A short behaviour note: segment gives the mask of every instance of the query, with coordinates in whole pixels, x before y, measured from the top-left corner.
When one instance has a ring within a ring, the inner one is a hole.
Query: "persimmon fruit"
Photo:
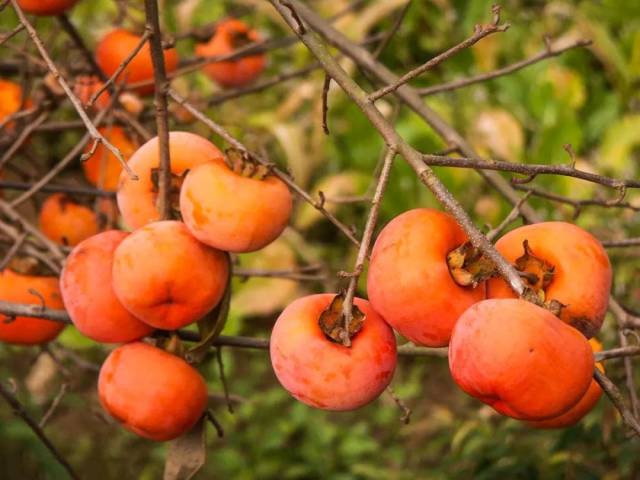
[[[205,74],[222,87],[241,87],[251,83],[262,73],[266,64],[266,57],[264,53],[258,53],[229,60],[225,60],[207,64],[202,68]],[[198,44],[195,49],[196,55],[200,57],[217,56],[223,56],[231,53],[243,46],[252,43],[259,42],[261,38],[257,31],[251,28],[242,21],[235,19],[227,19],[217,24],[215,33],[208,42]]]
[[[96,60],[98,65],[106,75],[110,77],[117,71],[119,67],[134,50],[138,45],[141,39],[139,35],[122,28],[117,28],[106,34],[99,42],[96,48]],[[116,81],[129,85],[153,80],[153,68],[149,44],[147,41],[121,73]],[[178,55],[175,49],[164,49],[164,62],[167,73],[174,71],[178,64]],[[137,87],[136,91],[141,94],[151,94],[154,90],[154,83]]]
[[[122,166],[117,158],[100,142],[93,153],[86,161],[82,162],[82,166],[86,179],[93,185],[109,191],[116,191],[122,170]],[[121,152],[125,160],[128,160],[139,147],[138,143],[130,137],[122,127],[116,126],[109,127],[99,127],[99,132]],[[92,147],[91,142],[85,147],[85,153],[90,153]]]
[[[294,398],[312,407],[328,410],[340,411],[357,409],[371,402],[381,394],[391,381],[396,365],[397,358],[395,337],[391,329],[366,300],[356,298],[354,304],[365,315],[361,330],[352,338],[350,348],[330,339],[320,327],[319,319],[331,304],[335,294],[318,294],[300,298],[291,303],[279,316],[272,331],[270,343],[270,354],[272,366],[280,383]]]
[[[195,237],[202,242],[219,249],[237,253],[254,251],[264,247],[276,239],[282,232],[288,223],[292,208],[292,196],[286,184],[274,175],[258,176],[246,175],[242,167],[230,168],[224,160],[219,159],[195,167],[185,177],[180,194],[180,209],[183,221]]]
[[[449,364],[452,377],[463,391],[489,405],[501,414],[523,420],[543,420],[563,414],[580,401],[591,384],[594,367],[593,352],[588,342],[580,332],[563,322],[548,310],[522,299],[489,299],[475,304],[462,314],[454,328],[449,347]]]
[[[88,207],[77,202],[67,195],[61,193],[57,193],[49,196],[43,204],[39,216],[39,223],[42,233],[48,238],[62,245],[74,246],[99,232],[99,223],[96,214]]]
[[[163,350],[141,342],[137,342],[124,345],[111,352],[101,368],[98,383],[98,391],[101,404],[108,413],[122,424],[124,428],[142,437],[158,441],[166,441],[176,438],[191,429],[204,413],[207,403],[207,389],[205,381],[197,371],[182,359]]]
[[[594,336],[600,329],[606,313],[612,278],[612,269],[606,252],[598,240],[589,233],[577,226],[564,222],[544,222],[516,228],[495,242],[497,250],[520,270],[530,275],[523,278],[529,286],[534,289],[543,301],[552,307],[561,319],[579,330],[588,338]],[[512,298],[517,296],[501,278],[495,278],[488,282],[488,298]]]
[[[121,305],[112,288],[112,279],[113,259],[115,250],[129,233],[112,230],[100,233],[85,240],[77,245],[68,257],[61,275],[60,288],[65,308],[77,329],[84,335],[98,342],[113,343],[128,342],[142,338],[153,331],[152,327],[140,321]]]
[[[23,304],[34,304],[53,309],[63,309],[63,304],[57,278],[52,276],[47,276],[27,274],[22,274],[7,268],[0,272],[0,300],[8,302]],[[48,342],[56,338],[63,329],[65,325],[59,322],[35,318],[19,316],[12,319],[0,313],[0,341],[12,344],[27,345],[34,345]]]
[[[197,321],[216,306],[223,296],[229,276],[229,267],[227,254],[198,242],[188,231],[182,222],[172,221],[160,221],[145,226],[125,238],[116,249],[114,255],[112,284],[117,297],[127,310],[143,322],[157,328],[173,330]]]
[[[105,84],[95,75],[79,75],[76,79],[74,85],[74,93],[85,107],[88,105],[91,99]],[[92,105],[95,110],[102,110],[108,107],[110,103],[111,96],[107,90],[103,90]]]
[[[45,16],[54,15],[58,15],[63,13],[74,6],[79,0],[17,0],[17,3],[24,12],[36,15]]]
[[[127,173],[123,171],[120,176],[117,193],[117,200],[120,211],[127,226],[134,229],[139,228],[146,224],[160,219],[156,204],[158,195],[157,174],[159,166],[159,142],[157,136],[141,146],[129,159],[128,164],[132,170],[140,179],[132,180]],[[215,145],[199,135],[180,131],[170,132],[169,148],[171,161],[172,183],[172,195],[175,201],[175,209],[179,209],[177,199],[183,177],[186,171],[194,168],[198,165],[223,158],[223,154]]]
[[[468,307],[484,298],[485,292],[483,283],[475,288],[459,286],[452,277],[447,260],[448,254],[467,242],[468,238],[452,217],[446,213],[431,209],[422,208],[408,211],[396,217],[382,229],[373,248],[368,272],[367,285],[368,296],[373,307],[396,331],[418,345],[434,347],[445,346],[449,343],[451,332],[458,318]]]
[[[7,80],[0,79],[0,122],[3,122],[9,116],[18,112],[20,109],[23,102],[23,90],[20,84]],[[25,107],[31,107],[31,102],[29,99],[25,99],[24,104]],[[12,125],[12,122],[8,122],[10,123],[4,127],[10,129]]]
[[[541,429],[553,429],[564,428],[575,425],[580,421],[595,407],[603,393],[601,388],[595,379],[592,380],[587,391],[577,404],[561,415],[544,420],[527,422],[530,427]],[[594,353],[602,350],[602,345],[595,338],[591,338],[589,342]],[[598,362],[595,366],[604,374],[604,367],[602,363]]]

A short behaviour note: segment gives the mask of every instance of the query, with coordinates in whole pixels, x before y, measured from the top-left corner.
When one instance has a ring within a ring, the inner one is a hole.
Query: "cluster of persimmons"
[[[602,393],[594,379],[594,352],[601,348],[594,338],[604,320],[612,276],[610,261],[598,240],[575,225],[557,221],[518,227],[497,240],[496,249],[519,271],[526,285],[526,295],[520,299],[497,273],[495,266],[475,249],[452,216],[434,209],[416,209],[401,214],[382,229],[373,248],[367,277],[368,300],[355,298],[349,325],[344,325],[344,295],[324,294],[305,296],[291,303],[276,320],[270,340],[271,363],[279,382],[297,399],[316,408],[345,411],[363,406],[381,394],[392,380],[397,361],[396,332],[418,346],[449,347],[449,365],[453,379],[464,391],[504,414],[543,429],[573,425],[592,409]],[[52,240],[73,247],[59,279],[30,273],[31,264],[18,258],[0,274],[0,300],[42,304],[54,309],[65,308],[78,331],[97,342],[123,344],[111,352],[101,368],[98,385],[100,400],[106,410],[129,430],[147,438],[166,441],[189,430],[206,410],[207,390],[204,378],[173,349],[140,342],[156,330],[173,331],[197,322],[219,305],[229,284],[230,255],[259,250],[277,238],[287,225],[292,208],[292,195],[283,181],[244,152],[231,149],[224,153],[208,140],[188,132],[170,131],[171,187],[169,199],[174,220],[161,219],[157,209],[160,147],[157,137],[140,146],[130,139],[123,128],[113,125],[102,132],[126,156],[135,180],[102,145],[96,148],[82,165],[87,181],[103,189],[117,191],[117,207],[105,199],[92,209],[63,194],[54,194],[44,202],[40,215],[41,232]],[[18,344],[39,344],[55,339],[64,325],[41,319],[0,317],[0,341]],[[224,88],[251,82],[264,66],[264,55],[208,64],[204,70]],[[140,40],[131,32],[114,30],[99,43],[95,57],[106,74],[112,74]],[[229,53],[240,37],[254,42],[258,35],[234,19],[220,25],[211,41],[198,47],[199,56]],[[132,85],[153,79],[150,54],[146,45],[119,77]],[[75,1],[39,2],[19,1],[29,13],[55,14]],[[85,99],[100,88],[83,80],[76,85],[80,97]],[[165,59],[169,72],[178,66],[176,53],[168,49]],[[136,88],[142,96],[154,88],[150,82]],[[114,229],[119,217],[128,231]]]

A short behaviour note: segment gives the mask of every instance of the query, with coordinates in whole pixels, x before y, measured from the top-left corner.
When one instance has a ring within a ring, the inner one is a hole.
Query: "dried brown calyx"
[[[185,178],[189,171],[190,170],[186,170],[180,174],[176,174],[170,171],[170,190],[169,194],[171,215],[171,219],[179,219],[181,218],[179,202],[181,188]],[[153,187],[153,192],[157,194],[159,191],[160,168],[151,168],[151,180]]]
[[[353,303],[351,310],[351,318],[348,327],[348,331],[345,327],[345,293],[342,292],[335,296],[331,303],[321,314],[318,323],[320,328],[328,339],[337,343],[345,345],[350,345],[351,340],[355,337],[362,328],[366,317],[364,313]]]
[[[233,172],[244,177],[259,180],[263,180],[270,175],[272,175],[272,166],[263,164],[259,162],[248,154],[246,151],[234,148],[229,148],[225,151],[227,164],[233,171]]]
[[[484,281],[498,274],[495,264],[489,259],[482,255],[480,251],[469,242],[466,242],[450,252],[447,256],[447,263],[451,276],[458,285],[466,287],[469,286],[474,288]]]
[[[253,39],[251,39],[248,31],[234,31],[229,33],[229,38],[232,48],[237,49],[243,47],[247,45],[255,43]]]
[[[28,276],[55,276],[55,273],[48,267],[34,258],[20,255],[15,255],[6,267],[17,274]]]

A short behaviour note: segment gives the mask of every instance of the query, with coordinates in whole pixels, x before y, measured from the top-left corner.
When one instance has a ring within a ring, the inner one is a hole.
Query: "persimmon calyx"
[[[225,150],[227,165],[231,168],[233,172],[244,177],[259,180],[263,180],[267,177],[272,174],[272,166],[263,164],[254,159],[245,151],[233,148],[229,148]]]
[[[54,276],[54,273],[47,267],[42,264],[35,258],[18,255],[16,255],[8,262],[7,268],[17,274],[28,276]]]
[[[523,240],[523,255],[516,259],[515,266],[529,286],[537,292],[541,291],[544,296],[544,290],[550,285],[553,280],[555,272],[555,266],[534,254],[528,244],[528,240]],[[545,300],[543,296],[542,300]]]
[[[331,303],[321,314],[318,321],[319,327],[328,339],[332,341],[349,347],[351,341],[363,327],[366,316],[355,304],[352,305],[350,321],[348,325],[348,331],[345,327],[344,303],[346,294],[342,292],[335,296]]]
[[[184,179],[190,170],[186,170],[180,174],[170,172],[170,194],[169,192],[171,215],[171,219],[180,219],[180,208],[179,204],[180,192]],[[157,194],[159,191],[160,168],[151,168],[151,179],[153,192]]]
[[[494,263],[483,255],[480,251],[469,242],[466,242],[447,254],[447,263],[451,276],[458,285],[465,287],[470,286],[474,288],[484,281],[499,274]]]

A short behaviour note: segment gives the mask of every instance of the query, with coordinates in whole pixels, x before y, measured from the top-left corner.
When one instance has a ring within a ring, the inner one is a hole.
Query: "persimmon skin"
[[[232,60],[210,63],[202,67],[204,73],[221,86],[226,88],[241,87],[252,83],[263,71],[266,65],[266,57],[264,53],[259,53]],[[245,37],[248,41],[257,42],[262,39],[256,30],[252,29],[242,21],[235,19],[227,19],[216,24],[216,32],[208,42],[196,45],[195,51],[196,55],[202,57],[228,55],[242,45],[235,46],[234,36],[239,35]]]
[[[310,406],[324,410],[343,411],[357,409],[371,402],[381,394],[391,381],[397,363],[396,343],[394,333],[366,300],[355,298],[355,304],[366,316],[362,329],[352,340],[352,347],[346,347],[328,339],[318,325],[319,316],[330,304],[335,294],[318,294],[300,298],[289,305],[281,314],[274,325],[270,342],[270,354],[272,366],[280,383],[294,398]]]
[[[129,235],[115,250],[112,283],[116,295],[125,308],[144,323],[160,329],[174,330],[199,320],[219,303],[225,290],[229,274],[228,257],[222,252],[202,244],[192,237],[182,222],[172,221],[162,221],[150,224]]]
[[[180,200],[180,208],[183,220],[191,232],[197,239],[206,244],[222,250],[239,253],[259,250],[275,240],[287,226],[292,208],[292,196],[287,186],[277,177],[270,175],[261,180],[245,177],[232,171],[222,159],[197,166],[187,174],[181,189]]]
[[[98,385],[99,398],[104,409],[126,429],[142,437],[157,441],[167,441],[178,437],[192,428],[204,413],[207,403],[207,386],[201,375],[192,367],[182,359],[156,347],[139,342],[124,345],[111,352],[100,370]]]
[[[106,34],[99,42],[96,48],[96,60],[98,65],[107,76],[111,77],[125,60],[138,45],[141,37],[125,29],[117,28]],[[154,79],[153,68],[149,44],[147,42],[119,76],[117,82],[123,82],[129,85]],[[166,72],[170,73],[176,69],[178,64],[178,56],[176,49],[164,49],[164,59]],[[142,95],[154,93],[154,84],[147,85],[136,88],[137,92]]]
[[[130,228],[135,229],[160,219],[156,206],[157,192],[152,181],[152,169],[159,167],[159,139],[155,137],[144,144],[132,155],[128,162],[133,172],[139,176],[138,180],[132,180],[126,172],[121,173],[118,186],[117,197],[118,206],[125,222]],[[222,152],[213,144],[201,136],[187,132],[175,131],[170,133],[170,148],[171,170],[174,175],[182,175],[187,170],[192,169],[198,165],[223,158]]]
[[[74,92],[83,105],[86,107],[93,95],[97,93],[105,85],[97,76],[89,75],[81,75],[76,78],[74,85]],[[109,106],[111,100],[111,96],[107,90],[103,90],[98,96],[93,104],[93,108],[98,111],[103,110]]]
[[[103,190],[116,191],[122,170],[122,167],[118,159],[100,142],[94,152],[86,161],[82,162],[83,171],[88,182],[95,186],[101,186]],[[122,153],[124,159],[128,160],[139,147],[137,143],[128,136],[123,128],[118,126],[99,127],[100,133]],[[85,149],[85,153],[89,153],[92,146],[90,142]]]
[[[13,303],[33,304],[42,305],[41,298],[29,292],[30,288],[41,295],[44,300],[44,306],[51,309],[62,309],[63,305],[58,284],[58,279],[54,277],[36,276],[18,274],[7,268],[0,272],[0,300]],[[7,323],[7,316],[0,314],[0,342],[21,345],[34,345],[46,343],[56,338],[64,328],[64,323],[34,318],[18,316],[14,321]]]
[[[546,289],[546,301],[554,299],[566,305],[561,311],[560,318],[584,333],[587,338],[594,336],[601,328],[607,309],[612,279],[612,270],[608,256],[599,241],[589,233],[577,226],[564,222],[545,222],[518,227],[496,241],[496,248],[508,261],[513,262],[524,254],[523,241],[528,240],[529,246],[534,255],[545,260],[555,267],[553,280]],[[489,280],[488,287],[488,298],[516,298],[515,294],[501,278]]]
[[[63,245],[74,246],[86,239],[98,233],[99,229],[98,221],[94,212],[89,208],[83,205],[77,203],[64,194],[57,193],[48,197],[43,204],[40,212],[39,219],[40,229],[45,236],[55,242]]]
[[[468,307],[485,298],[484,284],[474,288],[460,286],[452,279],[447,263],[447,254],[468,240],[467,236],[451,216],[446,213],[431,209],[422,208],[408,211],[396,217],[383,228],[376,241],[372,253],[367,282],[368,297],[375,310],[397,331],[417,345],[433,347],[447,346],[452,330],[458,318]]]
[[[84,335],[98,342],[111,343],[122,343],[140,339],[153,331],[152,327],[140,321],[124,308],[115,295],[112,286],[112,272],[114,251],[128,235],[126,232],[111,230],[96,235],[82,242],[75,247],[67,259],[61,275],[60,288],[65,307],[77,329]]]
[[[594,364],[593,352],[588,342],[580,332],[564,323],[547,310],[521,299],[492,299],[480,302],[470,307],[459,319],[453,331],[449,348],[449,364],[452,377],[463,391],[489,405],[501,414],[522,420],[541,420],[561,415],[577,404],[587,391],[592,379]]]
[[[79,0],[17,0],[17,2],[24,12],[36,15],[45,16],[54,15],[58,15],[63,13],[74,6]]]
[[[5,118],[19,111],[22,103],[23,90],[20,84],[7,80],[0,79],[0,122],[4,122]],[[27,98],[24,107],[29,108],[33,103]],[[10,130],[13,125],[13,122],[9,122],[5,128]]]
[[[575,425],[580,421],[595,407],[603,393],[601,388],[594,378],[591,382],[587,391],[577,404],[572,407],[566,412],[559,416],[550,418],[545,420],[527,422],[529,426],[539,429],[556,429],[569,427]],[[602,350],[602,346],[595,338],[591,338],[589,342],[594,353]],[[604,366],[599,361],[595,366],[604,374]]]

